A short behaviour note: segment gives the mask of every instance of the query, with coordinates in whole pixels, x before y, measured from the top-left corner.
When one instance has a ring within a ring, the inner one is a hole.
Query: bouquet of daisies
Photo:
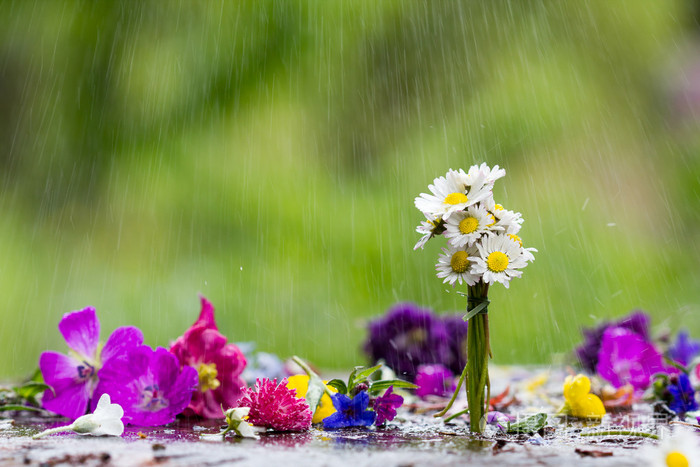
[[[442,235],[447,239],[447,246],[436,263],[437,276],[453,286],[464,283],[468,286],[468,308],[464,319],[469,322],[467,342],[467,362],[449,408],[461,386],[466,379],[471,431],[480,433],[484,426],[490,387],[488,372],[488,359],[491,354],[489,339],[488,318],[488,287],[498,281],[507,288],[512,278],[521,276],[523,268],[534,259],[535,248],[525,248],[518,234],[524,219],[520,213],[508,210],[493,200],[493,188],[495,181],[506,175],[504,170],[495,165],[492,169],[485,164],[472,166],[468,172],[450,169],[444,177],[437,177],[429,188],[430,194],[423,193],[415,199],[415,205],[426,218],[416,230],[423,235],[414,249],[422,248],[430,238]]]

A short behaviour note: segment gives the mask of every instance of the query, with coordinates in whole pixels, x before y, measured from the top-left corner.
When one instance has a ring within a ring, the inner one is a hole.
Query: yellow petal
[[[606,412],[603,404],[600,398],[593,394],[588,394],[578,399],[571,405],[572,411],[572,415],[576,417],[598,419],[603,417]]]
[[[316,410],[311,423],[320,423],[325,418],[336,412],[331,399],[326,392],[324,393]],[[288,377],[287,387],[291,389],[296,389],[297,398],[305,398],[308,388],[309,376],[304,374],[305,375],[296,375]],[[337,392],[336,388],[330,387],[327,388],[332,392]],[[325,384],[328,381],[324,381]]]
[[[574,377],[570,375],[565,379],[563,390],[564,396],[566,400],[573,404],[579,399],[587,395],[590,391],[591,384],[589,378],[581,374],[579,374]]]

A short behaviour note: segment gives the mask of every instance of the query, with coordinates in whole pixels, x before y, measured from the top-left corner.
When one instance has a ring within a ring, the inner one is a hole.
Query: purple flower
[[[642,390],[648,387],[653,374],[666,371],[663,365],[662,356],[656,348],[637,333],[621,327],[607,328],[603,335],[596,369],[602,378],[606,379],[615,387],[619,388],[629,383],[637,390]]]
[[[130,351],[124,356],[110,360],[100,371],[100,380],[95,392],[93,403],[104,393],[110,394],[113,403],[118,404],[124,409],[124,421],[133,425],[148,426],[157,426],[169,423],[188,406],[199,383],[197,370],[189,366],[180,367],[178,359],[165,348],[160,347],[154,350],[145,344]]]
[[[448,344],[449,350],[447,355],[445,361],[441,362],[451,370],[455,374],[461,374],[466,364],[467,357],[466,352],[466,344],[468,328],[468,323],[463,320],[464,313],[449,315],[443,317],[443,322],[447,330],[448,336]]]
[[[696,341],[689,338],[689,333],[685,330],[683,330],[678,333],[675,343],[669,347],[669,355],[671,359],[684,366],[687,366],[693,359],[696,356],[700,353],[700,341]]]
[[[339,393],[333,394],[331,397],[333,404],[336,409],[335,413],[323,419],[324,429],[337,429],[349,427],[371,426],[374,422],[377,414],[374,411],[368,410],[369,400],[369,394],[365,391],[361,391],[352,398],[346,395]]]
[[[374,410],[377,414],[375,424],[378,426],[382,425],[387,421],[393,420],[397,414],[396,409],[402,405],[404,400],[401,396],[393,393],[393,386],[390,386],[382,396],[375,398],[373,406]]]
[[[50,351],[41,353],[39,364],[44,380],[53,390],[46,390],[41,403],[45,409],[72,419],[76,419],[85,413],[98,381],[98,376],[101,366],[124,354],[128,349],[141,345],[143,341],[143,336],[140,330],[134,327],[120,327],[113,332],[101,350],[99,344],[100,324],[94,308],[88,307],[84,309],[64,314],[58,327],[72,353],[68,355]],[[96,406],[98,397],[93,399]]]
[[[418,367],[418,371],[415,382],[418,387],[415,394],[422,399],[429,395],[435,395],[443,397],[448,396],[454,381],[454,376],[452,372],[442,364],[431,364],[429,365],[422,365]]]
[[[667,388],[673,398],[669,405],[669,408],[678,414],[683,415],[687,412],[693,411],[698,409],[698,405],[695,399],[695,392],[690,382],[688,375],[684,373],[680,373],[677,377],[671,377],[671,383]]]
[[[616,322],[610,322],[604,323],[594,328],[583,330],[584,339],[584,343],[574,351],[583,368],[592,373],[596,372],[596,368],[603,335],[608,328],[615,327],[619,327],[627,329],[641,336],[644,341],[650,342],[649,331],[650,317],[642,311],[635,311],[628,316],[621,319]]]
[[[449,360],[450,350],[448,343],[448,332],[444,323],[428,310],[422,309],[411,303],[404,303],[396,305],[388,311],[386,315],[370,322],[368,339],[364,345],[364,349],[374,363],[382,358],[398,375],[411,381],[415,379],[417,367],[422,364],[444,362]]]
[[[487,415],[487,424],[497,426],[501,431],[506,431],[506,427],[508,423],[514,421],[515,417],[496,411],[490,411]]]

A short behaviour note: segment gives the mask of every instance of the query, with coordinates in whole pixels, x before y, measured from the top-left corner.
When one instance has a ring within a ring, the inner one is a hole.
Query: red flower
[[[205,298],[200,296],[202,306],[199,318],[189,329],[173,343],[169,351],[177,357],[181,366],[192,366],[197,370],[199,377],[199,385],[192,398],[191,402],[185,411],[185,415],[195,414],[207,418],[223,418],[222,404],[225,409],[234,406],[241,395],[246,384],[240,376],[246,365],[246,359],[241,350],[233,343],[227,344],[227,338],[220,333],[215,322],[213,305]]]
[[[237,402],[238,407],[249,407],[248,421],[254,425],[270,428],[279,431],[301,431],[310,429],[313,415],[305,399],[296,397],[296,390],[288,388],[286,377],[277,385],[277,379],[272,380],[266,379],[256,379],[255,389],[249,388],[245,389],[243,395]]]

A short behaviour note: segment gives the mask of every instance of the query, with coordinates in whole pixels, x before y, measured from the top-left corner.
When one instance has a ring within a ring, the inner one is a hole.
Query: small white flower
[[[649,465],[661,467],[696,467],[700,466],[700,450],[698,447],[698,436],[694,433],[684,429],[682,430],[677,430],[670,436],[664,438],[658,447],[648,447],[643,458],[648,459]]]
[[[124,412],[122,408],[119,404],[111,404],[110,395],[106,393],[100,397],[95,411],[91,414],[85,415],[78,418],[70,425],[47,430],[34,436],[35,439],[54,433],[69,431],[73,431],[81,435],[104,436],[121,436],[124,431],[124,426],[122,419]]]
[[[494,222],[491,227],[500,227],[499,230],[503,230],[508,234],[518,234],[524,221],[522,217],[521,213],[505,209],[502,205],[498,204],[491,198],[486,200],[486,207],[490,214],[492,214]]]
[[[482,276],[484,282],[490,284],[497,282],[501,283],[508,289],[511,278],[522,276],[522,269],[527,265],[527,261],[523,253],[523,248],[515,241],[505,234],[484,237],[481,242],[476,244],[479,253],[478,256],[468,258],[474,262],[472,270],[474,274]]]
[[[492,222],[486,209],[480,205],[474,205],[469,207],[466,211],[461,211],[452,215],[447,222],[445,236],[450,244],[458,248],[464,246],[472,246],[483,234],[489,230],[489,226]],[[493,226],[492,229],[502,230],[502,227]]]
[[[226,421],[229,427],[222,433],[224,434],[229,431],[233,431],[238,435],[242,437],[255,438],[259,438],[251,424],[244,420],[249,415],[250,407],[237,407],[227,410],[225,413]]]
[[[475,165],[470,167],[467,176],[469,181],[473,180],[477,178],[481,175],[484,179],[487,184],[493,185],[497,179],[504,177],[506,173],[505,169],[501,169],[498,165],[495,165],[492,170],[486,163],[483,163],[479,166]]]
[[[523,251],[523,256],[526,261],[530,262],[534,261],[534,257],[533,252],[537,252],[538,250],[534,248],[524,248],[522,240],[518,235],[512,234],[506,234],[510,239],[521,247]]]
[[[446,221],[452,213],[463,210],[468,207],[491,196],[491,186],[486,184],[482,174],[470,181],[471,185],[467,185],[467,175],[462,171],[455,171],[450,169],[445,177],[437,177],[429,188],[431,194],[422,193],[419,197],[415,198],[415,206],[429,218],[441,218]]]
[[[430,216],[426,215],[426,220],[421,222],[421,224],[416,228],[416,232],[422,234],[421,238],[414,247],[414,251],[419,248],[423,248],[427,241],[434,236],[440,235],[443,230],[444,225],[440,219],[436,220]]]
[[[443,254],[440,255],[436,265],[437,277],[444,279],[442,283],[448,283],[454,287],[457,281],[460,285],[463,282],[470,286],[475,284],[479,280],[480,276],[472,272],[473,268],[473,262],[470,257],[477,254],[477,250],[473,247],[466,249],[459,249],[448,245],[448,249],[442,248]]]

